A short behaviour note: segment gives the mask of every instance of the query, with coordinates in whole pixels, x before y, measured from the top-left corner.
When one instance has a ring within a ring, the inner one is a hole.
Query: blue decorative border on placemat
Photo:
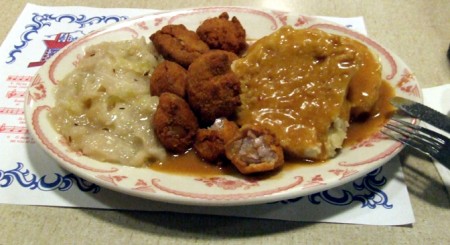
[[[353,190],[341,189],[338,195],[330,193],[331,191],[325,191],[313,194],[306,197],[302,197],[290,199],[278,202],[284,204],[294,203],[306,198],[313,204],[318,205],[322,203],[322,201],[336,206],[344,206],[359,202],[362,204],[361,208],[365,208],[374,209],[380,206],[386,209],[392,209],[393,205],[389,203],[389,199],[387,194],[380,188],[385,185],[387,181],[386,177],[381,175],[382,167],[380,167],[359,180],[354,181],[352,185]],[[332,192],[337,192],[334,189]]]
[[[380,207],[387,209],[392,209],[393,205],[389,203],[388,195],[380,189],[386,184],[387,180],[385,176],[380,175],[382,168],[378,168],[359,180],[354,181],[352,185],[353,189],[341,189],[339,194],[336,190],[330,191],[325,191],[310,195],[306,197],[300,197],[272,203],[273,204],[279,203],[286,204],[296,203],[307,199],[311,204],[319,205],[323,202],[337,206],[344,206],[356,203],[362,203],[361,208],[366,208],[373,209]],[[80,191],[96,193],[100,192],[101,187],[95,184],[89,182],[72,174],[63,175],[56,173],[52,174],[57,178],[51,181],[48,175],[44,175],[40,178],[35,174],[24,168],[24,164],[17,161],[17,167],[9,170],[0,170],[0,188],[5,188],[9,187],[16,181],[20,186],[31,190],[52,191],[67,191],[76,186]]]
[[[48,175],[44,175],[40,178],[35,174],[31,173],[29,170],[24,168],[24,164],[20,162],[17,162],[17,167],[13,169],[7,170],[0,170],[0,188],[6,188],[12,185],[16,181],[21,187],[26,188],[31,190],[52,191],[67,191],[71,189],[75,184],[80,191],[87,192],[98,193],[101,188],[97,185],[80,178],[73,174],[62,175],[58,173],[54,173],[54,178],[52,178]]]

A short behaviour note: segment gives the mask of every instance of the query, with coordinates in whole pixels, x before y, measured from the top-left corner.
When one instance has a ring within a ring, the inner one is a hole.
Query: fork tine
[[[392,127],[388,127],[388,125],[385,125],[386,127],[387,128],[397,133],[398,134],[393,134],[387,131],[383,130],[381,130],[382,133],[393,139],[411,147],[416,149],[417,150],[430,156],[430,152],[436,152],[439,150],[429,145],[422,141],[420,141],[420,138],[408,137],[410,133],[407,134],[402,132],[402,131],[397,128]]]
[[[403,140],[406,141],[414,141],[419,143],[426,144],[434,149],[439,150],[441,146],[444,142],[441,138],[438,139],[430,136],[423,132],[421,127],[419,128],[410,128],[409,125],[403,125],[407,127],[403,129],[402,125],[395,125],[390,123],[388,123],[385,127],[403,136]],[[412,125],[415,126],[417,125]]]
[[[438,141],[443,144],[447,142],[448,140],[438,133],[423,127],[416,125],[413,124],[397,118],[391,118],[391,120],[406,126],[413,129],[418,130],[418,132],[424,135],[426,135],[431,139]]]
[[[445,136],[433,131],[407,122],[396,118],[391,119],[394,123],[388,122],[381,131],[381,132],[389,137],[413,148],[419,151],[424,153],[440,162],[450,170],[450,139]]]
[[[444,136],[437,133],[428,129],[418,126],[396,118],[392,118],[392,122],[393,120],[397,124],[389,123],[384,127],[390,130],[397,133],[396,135],[383,133],[394,139],[399,141],[429,155],[440,155],[440,151],[444,149],[450,144],[450,140]]]

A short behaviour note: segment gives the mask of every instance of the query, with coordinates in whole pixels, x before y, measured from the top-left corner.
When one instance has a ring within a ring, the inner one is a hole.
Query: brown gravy
[[[348,147],[356,144],[368,138],[372,135],[380,131],[383,126],[392,116],[396,109],[390,104],[389,100],[395,96],[395,92],[391,85],[385,81],[383,81],[380,87],[379,93],[379,98],[376,103],[372,111],[366,120],[360,121],[354,120],[350,122],[350,127],[348,128],[346,141],[345,139],[344,143],[344,147]]]
[[[230,165],[232,164],[227,164],[223,166],[218,166],[204,161],[198,157],[192,149],[187,152],[187,153],[179,155],[169,155],[165,161],[149,164],[149,168],[157,171],[164,172],[186,175],[205,176],[227,174],[225,175],[235,174],[239,173]]]
[[[340,147],[345,137],[346,123],[352,115],[369,112],[378,98],[379,87],[382,81],[381,74],[381,66],[367,47],[354,39],[329,33],[316,29],[296,29],[286,26],[269,35],[258,40],[250,47],[244,56],[233,63],[233,70],[242,82],[242,91],[241,96],[242,104],[238,111],[238,121],[239,125],[250,124],[257,124],[269,129],[278,137],[286,155],[298,158],[307,158],[315,161],[327,159],[335,155],[335,149]]]

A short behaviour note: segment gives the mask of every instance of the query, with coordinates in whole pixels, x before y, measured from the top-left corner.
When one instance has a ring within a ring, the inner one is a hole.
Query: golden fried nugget
[[[224,117],[228,118],[234,115],[237,107],[240,105],[240,82],[231,70],[230,65],[237,57],[234,53],[220,50],[214,50],[202,55],[192,63],[188,70],[188,80],[187,91],[188,101],[191,107],[198,117],[201,125],[210,125],[217,118]]]
[[[150,37],[150,39],[153,43],[156,49],[165,59],[173,61],[177,63],[186,68],[198,57],[209,50],[208,45],[201,40],[196,33],[187,29],[184,25],[180,24],[181,25],[166,25],[160,30],[154,33]]]
[[[159,98],[159,102],[152,121],[155,133],[159,141],[168,151],[175,153],[184,153],[192,146],[198,127],[198,123],[196,118],[186,101],[177,95],[170,93],[162,93]]]
[[[195,150],[197,155],[204,160],[211,163],[221,163],[221,161],[225,159],[225,144],[229,142],[237,134],[239,129],[237,124],[224,118],[218,118],[212,126],[208,128],[204,129],[198,129],[194,145]]]
[[[246,38],[246,31],[242,26],[239,20],[235,17],[229,20],[229,16],[227,12],[225,12],[216,17],[205,20],[197,29],[196,32],[202,41],[203,40],[212,49],[219,49],[229,51],[238,54],[242,53],[247,47]]]
[[[169,61],[165,60],[158,65],[155,69],[151,76],[150,81],[150,91],[152,96],[158,96],[164,92],[169,92],[177,95],[181,97],[185,97],[187,80],[187,71],[181,66],[174,62]]]
[[[225,149],[226,156],[242,174],[248,174],[269,171],[279,168],[284,164],[284,158],[283,151],[276,136],[267,129],[258,126],[250,125],[244,125],[240,130],[237,136],[226,144]]]

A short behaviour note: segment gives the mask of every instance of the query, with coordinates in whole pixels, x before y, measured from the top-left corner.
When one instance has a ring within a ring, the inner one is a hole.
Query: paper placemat
[[[103,9],[83,7],[51,7],[28,4],[15,23],[0,49],[1,66],[0,75],[0,146],[2,150],[2,161],[0,165],[0,203],[24,205],[44,205],[51,206],[154,211],[164,211],[232,216],[299,221],[348,223],[378,225],[398,225],[414,223],[414,216],[398,158],[393,159],[382,167],[355,181],[334,189],[303,197],[267,204],[236,207],[198,207],[167,204],[131,197],[102,188],[65,171],[37,145],[27,131],[23,112],[24,94],[35,73],[44,62],[61,48],[80,37],[102,26],[124,20],[137,15],[148,14],[157,11],[146,9]],[[363,17],[347,18],[335,18],[325,17],[358,31],[366,33]]]

